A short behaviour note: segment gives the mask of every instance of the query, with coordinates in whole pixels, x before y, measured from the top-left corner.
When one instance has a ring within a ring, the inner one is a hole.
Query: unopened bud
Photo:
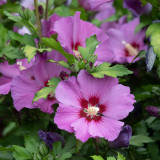
[[[44,16],[43,15],[44,10],[42,5],[40,5],[39,4],[38,9],[40,16]]]
[[[160,118],[160,109],[154,106],[150,106],[146,107],[146,109],[149,113],[150,115]]]
[[[40,154],[43,156],[47,155],[48,154],[48,150],[45,144],[40,144],[39,149]]]
[[[116,149],[121,148],[125,148],[129,146],[129,141],[131,137],[132,133],[132,130],[130,126],[129,125],[125,125],[127,126],[122,127],[121,131],[118,137],[119,138],[117,138],[113,141],[109,141],[109,146],[112,148]]]
[[[18,14],[22,17],[21,18],[28,21],[31,17],[30,11],[27,7],[26,9],[24,9]]]

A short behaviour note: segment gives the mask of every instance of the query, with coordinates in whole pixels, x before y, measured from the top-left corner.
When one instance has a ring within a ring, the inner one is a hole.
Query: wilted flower
[[[57,141],[61,141],[64,146],[64,138],[60,135],[56,133],[50,132],[45,132],[41,130],[38,131],[38,132],[40,139],[44,141],[47,146],[51,149],[53,148],[53,143]]]
[[[139,0],[124,0],[123,3],[124,8],[126,8],[130,10],[134,16],[139,16],[143,14],[148,14],[152,9],[152,5],[149,3],[147,3],[143,8],[141,1]]]
[[[97,61],[100,62],[112,62],[114,55],[111,48],[108,36],[107,36],[103,30],[98,28],[92,24],[88,22],[84,21],[80,19],[80,12],[76,12],[76,14],[72,17],[68,17],[62,18],[58,21],[55,22],[54,27],[54,31],[58,33],[58,37],[57,38],[58,40],[67,52],[73,54],[77,57],[80,57],[80,53],[78,50],[78,48],[79,46],[84,47],[86,46],[86,39],[90,37],[91,36],[95,35],[97,36],[97,40],[102,43],[100,43],[95,51],[95,54],[97,54]]]
[[[123,126],[119,135],[114,141],[109,141],[109,146],[112,148],[116,149],[121,148],[125,148],[129,146],[129,141],[132,135],[132,128],[128,125],[124,126]]]
[[[149,106],[147,107],[146,108],[146,109],[149,113],[150,115],[160,118],[160,108],[158,108],[154,106]]]
[[[77,77],[70,77],[66,80],[60,82],[56,89],[56,98],[60,103],[55,116],[54,121],[60,129],[63,129],[69,132],[74,132],[76,137],[83,142],[85,142],[91,137],[103,137],[108,140],[111,141],[115,140],[118,136],[124,123],[119,121],[128,116],[129,112],[133,111],[133,103],[135,102],[134,97],[130,92],[130,88],[122,85],[118,83],[118,79],[105,76],[105,78],[99,79],[100,78],[95,78],[86,71],[81,69]]]
[[[66,69],[53,63],[47,63],[46,61],[50,59],[57,60],[64,60],[63,56],[62,56],[57,52],[52,52],[45,55],[38,55],[36,56],[36,60],[34,64],[31,68],[21,71],[21,74],[19,76],[15,77],[12,83],[11,88],[11,93],[14,103],[15,108],[19,111],[24,107],[32,109],[33,108],[39,108],[44,112],[52,114],[53,112],[52,104],[58,103],[53,93],[51,92],[48,96],[46,100],[42,99],[42,98],[37,101],[33,103],[32,102],[36,92],[37,92],[43,88],[48,86],[47,84],[52,77],[58,77],[62,70],[67,71]]]
[[[135,33],[136,26],[139,24],[139,18],[135,18],[135,19],[127,23],[121,24],[120,23],[119,28],[110,28],[107,33],[109,35],[110,39],[111,45],[115,54],[115,61],[119,63],[126,63],[126,62],[130,63],[137,54],[142,50],[148,49],[147,48],[143,41],[145,37],[145,31],[140,31],[137,33]]]

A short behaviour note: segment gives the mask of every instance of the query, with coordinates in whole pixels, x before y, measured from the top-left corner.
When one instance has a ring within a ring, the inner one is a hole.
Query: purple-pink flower
[[[111,48],[108,36],[105,34],[104,30],[98,28],[92,24],[88,22],[86,22],[80,19],[80,12],[76,12],[76,14],[72,17],[68,17],[62,18],[58,21],[55,22],[54,27],[54,31],[58,33],[58,37],[57,38],[58,40],[67,52],[73,54],[77,57],[79,57],[81,56],[78,50],[78,48],[79,46],[84,47],[86,46],[86,39],[90,37],[91,36],[95,35],[97,36],[97,40],[102,43],[100,43],[95,51],[95,54],[97,54],[97,61],[100,62],[112,62],[114,57],[114,55]]]
[[[143,50],[147,49],[147,45],[145,45],[143,41],[144,41],[145,35],[145,31],[140,31],[137,33],[135,33],[135,30],[137,26],[139,23],[139,18],[135,18],[135,19],[127,23],[121,24],[120,23],[119,28],[110,28],[107,33],[109,35],[111,44],[112,47],[115,55],[115,61],[119,63],[126,63],[126,62],[130,63],[137,54],[142,50]]]
[[[0,63],[0,72],[2,75],[0,78],[0,94],[1,94],[5,95],[9,93],[10,89],[11,83],[13,79],[14,78],[19,75],[21,70],[23,70],[32,66],[34,59],[28,64],[27,59],[23,59],[21,60],[17,60],[17,62],[16,63],[12,65],[8,64],[8,62],[7,61]]]
[[[149,3],[148,3],[144,6],[142,6],[141,0],[124,0],[123,3],[124,8],[126,8],[130,10],[134,16],[139,16],[143,14],[148,14],[152,9],[152,5]]]
[[[114,0],[79,0],[80,5],[81,5],[87,10],[94,10],[96,8],[101,6],[102,4],[113,1]]]
[[[75,133],[76,138],[82,141],[82,142],[86,142],[90,137],[103,137],[108,140],[111,141],[115,140],[118,136],[124,123],[119,120],[121,120],[128,116],[129,112],[133,111],[133,103],[135,102],[134,97],[130,92],[130,88],[122,85],[118,83],[118,79],[110,77],[105,76],[105,78],[99,79],[95,78],[86,71],[85,70],[81,70],[77,77],[70,77],[66,80],[60,82],[56,89],[56,93],[55,94],[57,99],[60,103],[55,116],[54,121],[60,129],[63,129],[69,132]]]
[[[37,101],[33,103],[32,102],[36,92],[40,90],[45,87],[49,87],[47,84],[52,77],[59,77],[60,73],[63,71],[67,71],[66,69],[53,63],[46,62],[47,60],[52,59],[56,61],[63,60],[64,60],[63,56],[59,54],[60,53],[54,51],[50,53],[42,55],[37,55],[36,58],[35,62],[31,68],[21,71],[20,75],[14,78],[11,87],[11,93],[14,103],[15,108],[19,111],[24,107],[32,109],[33,108],[39,108],[44,112],[49,113],[53,113],[54,109],[53,111],[52,105],[56,103],[57,103],[57,101],[53,93],[51,92],[48,96],[46,100],[42,99],[42,98]]]

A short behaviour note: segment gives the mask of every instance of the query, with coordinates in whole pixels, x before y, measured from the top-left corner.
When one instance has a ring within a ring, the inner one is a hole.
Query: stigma
[[[134,48],[131,44],[125,42],[125,41],[121,41],[123,42],[121,43],[125,45],[125,48],[128,52],[130,56],[136,56],[139,52],[138,53],[138,48]]]

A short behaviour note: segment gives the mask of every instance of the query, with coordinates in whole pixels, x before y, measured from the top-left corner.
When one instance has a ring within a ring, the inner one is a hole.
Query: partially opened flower
[[[66,80],[60,82],[56,89],[56,99],[60,102],[55,116],[54,121],[60,129],[63,129],[69,132],[74,132],[77,139],[82,140],[80,141],[85,142],[91,137],[103,137],[108,140],[111,141],[115,140],[118,136],[124,123],[119,120],[121,120],[128,116],[129,112],[133,111],[133,103],[135,102],[134,97],[130,92],[130,88],[122,85],[118,83],[118,79],[105,76],[107,77],[101,79],[95,78],[86,71],[85,70],[81,70],[77,77],[70,77]]]
[[[64,138],[59,134],[52,132],[45,132],[41,130],[38,131],[38,132],[40,139],[44,141],[47,146],[51,149],[53,148],[53,143],[57,142],[58,141],[62,142],[63,146],[64,144]]]
[[[109,145],[110,147],[115,149],[122,148],[127,148],[129,145],[129,141],[132,135],[132,128],[128,125],[124,126],[123,126],[119,135],[114,141],[109,141]]]
[[[160,118],[160,108],[159,108],[155,106],[150,106],[146,107],[146,109],[150,115]]]
[[[123,3],[124,8],[126,8],[130,10],[134,16],[139,16],[143,14],[148,14],[152,9],[152,5],[149,3],[148,3],[144,6],[142,6],[141,0],[124,0]]]
[[[62,70],[66,71],[66,69],[53,63],[47,63],[46,61],[50,59],[57,60],[64,60],[61,55],[57,52],[56,53],[55,51],[48,54],[41,55],[37,55],[36,60],[34,64],[31,68],[21,71],[21,73],[19,76],[15,77],[12,83],[11,88],[11,92],[14,103],[15,108],[19,111],[24,107],[29,108],[39,108],[44,112],[49,113],[53,113],[53,110],[52,105],[56,103],[57,103],[57,101],[52,91],[48,96],[46,100],[42,99],[42,98],[37,101],[33,103],[32,102],[36,92],[37,92],[43,88],[48,86],[47,84],[52,77],[59,77],[59,76]]]
[[[139,18],[135,18],[135,19],[127,23],[120,25],[119,28],[112,28],[108,30],[107,34],[109,35],[110,39],[111,45],[115,54],[115,61],[119,63],[126,63],[126,62],[130,63],[137,54],[142,50],[143,50],[147,49],[147,45],[145,45],[143,41],[144,41],[145,35],[145,31],[140,31],[137,33],[135,33],[136,26],[139,24]]]
[[[86,22],[80,19],[80,12],[75,12],[77,13],[73,16],[75,17],[68,17],[62,18],[58,21],[55,22],[54,27],[54,31],[58,33],[58,37],[57,38],[58,40],[67,52],[68,52],[75,55],[76,57],[80,57],[80,53],[78,50],[78,48],[79,46],[84,47],[86,46],[86,39],[90,37],[91,36],[96,35],[99,42],[101,42],[100,44],[95,51],[95,54],[97,54],[97,61],[104,62],[112,62],[112,61],[114,57],[110,44],[108,36],[107,36],[103,30],[98,28],[92,24],[88,22]],[[104,59],[105,56],[105,61]]]

